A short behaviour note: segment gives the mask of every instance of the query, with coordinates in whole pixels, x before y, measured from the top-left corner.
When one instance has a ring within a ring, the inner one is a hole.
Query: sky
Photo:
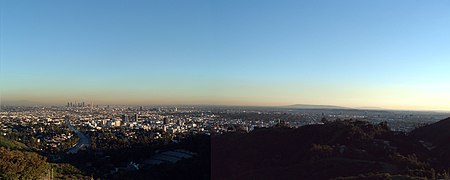
[[[32,0],[12,1],[3,0],[0,5],[0,92],[2,104],[28,103],[65,105],[67,101],[84,101],[99,104],[199,104],[272,106],[296,104],[321,104],[354,107],[375,107],[393,109],[422,110],[450,110],[450,1],[444,0],[380,0],[372,1],[350,0],[308,1],[224,0],[210,1],[158,0],[146,1],[98,0],[60,1]]]

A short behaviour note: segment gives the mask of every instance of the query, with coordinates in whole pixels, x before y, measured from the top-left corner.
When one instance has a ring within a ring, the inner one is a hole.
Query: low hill
[[[322,125],[313,125],[303,126],[295,129],[280,127],[257,129],[249,133],[235,133],[213,136],[211,142],[212,162],[212,179],[330,179],[337,178],[370,179],[411,178],[431,178],[437,174],[429,162],[430,156],[427,149],[414,139],[404,134],[390,131],[385,123],[374,125],[364,121],[344,120],[345,121],[328,122]]]

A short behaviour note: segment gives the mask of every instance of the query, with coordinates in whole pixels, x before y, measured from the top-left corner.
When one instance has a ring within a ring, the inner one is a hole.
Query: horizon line
[[[363,106],[354,107],[348,106],[337,105],[329,104],[305,104],[299,103],[283,105],[269,105],[265,104],[261,105],[254,105],[232,104],[210,104],[206,103],[192,104],[187,103],[185,104],[176,103],[158,104],[138,104],[140,103],[132,104],[127,104],[113,103],[109,104],[101,103],[97,104],[93,103],[94,105],[103,106],[210,106],[233,107],[264,107],[268,108],[273,107],[271,108],[300,109],[332,109],[339,110],[337,109],[344,110],[367,110],[374,111],[378,110],[389,111],[404,111],[427,112],[433,112],[450,113],[450,110],[438,109],[408,109],[394,108],[390,108]],[[0,100],[0,106],[11,106],[34,107],[46,107],[51,106],[64,107],[67,106],[63,103],[37,103],[35,102],[27,104],[3,103]],[[318,107],[302,108],[288,107],[291,106],[297,106],[295,105],[312,106],[325,106],[322,108]],[[82,101],[75,101],[78,102],[84,102]],[[92,103],[87,101],[83,101],[85,102]]]

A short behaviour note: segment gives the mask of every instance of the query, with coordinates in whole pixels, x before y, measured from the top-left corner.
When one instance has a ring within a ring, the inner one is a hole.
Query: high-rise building
[[[134,120],[137,121],[138,121],[139,115],[137,114],[135,114]]]
[[[127,122],[129,121],[128,117],[129,116],[125,114],[123,115],[122,116],[122,121]]]

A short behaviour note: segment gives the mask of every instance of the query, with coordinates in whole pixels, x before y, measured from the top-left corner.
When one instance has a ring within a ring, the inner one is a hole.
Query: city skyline
[[[75,100],[104,105],[148,105],[171,104],[277,106],[297,104],[318,104],[351,107],[372,107],[407,110],[439,110],[450,111],[450,50],[450,1],[381,1],[349,1],[336,1],[309,2],[283,1],[275,4],[268,1],[196,1],[192,2],[136,1],[126,3],[119,1],[78,1],[74,2],[42,1],[1,1],[0,54],[0,96],[2,105],[23,103],[36,104],[61,105]]]

